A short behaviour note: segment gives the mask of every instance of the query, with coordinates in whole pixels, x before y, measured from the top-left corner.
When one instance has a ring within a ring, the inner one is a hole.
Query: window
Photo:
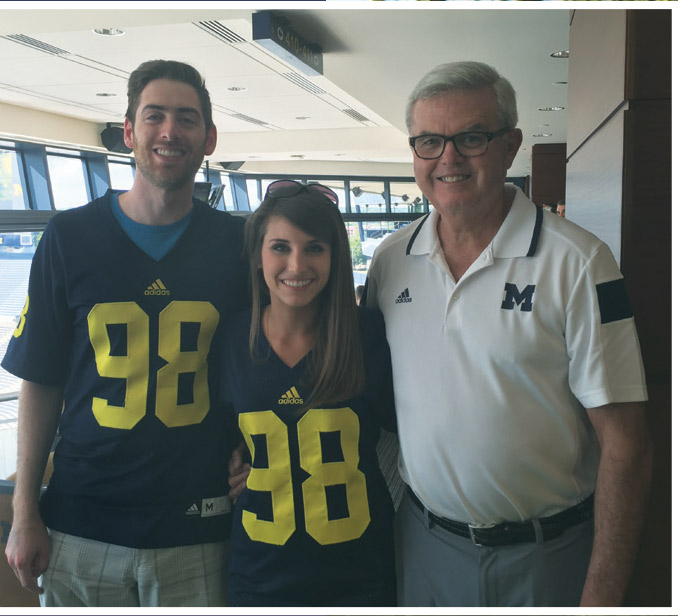
[[[409,221],[368,221],[364,222],[347,222],[346,225],[353,264],[354,285],[364,284],[368,268],[375,250],[384,239],[401,227],[408,225]]]
[[[5,210],[24,210],[28,209],[27,200],[25,196],[20,173],[20,156],[16,151],[8,149],[4,149],[0,142],[0,209]]]
[[[87,188],[85,168],[83,158],[72,156],[72,152],[66,151],[69,155],[64,155],[63,151],[47,148],[47,160],[55,210],[68,209],[86,204],[89,200]],[[58,151],[61,155],[54,155]]]
[[[350,190],[351,194],[351,211],[360,214],[382,214],[387,213],[384,182],[366,181],[352,181]]]
[[[311,179],[306,182],[309,183],[320,183],[330,188],[337,194],[339,202],[338,207],[340,212],[345,213],[347,212],[346,194],[345,187],[345,182],[342,180],[335,180]]]
[[[415,182],[392,182],[390,185],[391,211],[394,213],[406,213],[411,214],[424,212],[424,197]]]
[[[196,176],[196,182],[209,182],[211,186],[209,197],[210,201],[217,193],[221,185],[225,183],[222,193],[213,205],[214,208],[222,210],[227,209],[231,210],[235,209],[232,202],[232,195],[230,189],[228,174],[223,174],[210,168],[208,174],[206,169],[200,169]],[[230,202],[231,208],[226,206],[228,200]]]
[[[234,202],[232,188],[231,190],[230,176],[227,174],[221,174],[221,181],[224,186],[224,189],[220,203],[226,211],[235,211],[236,207]]]
[[[132,186],[134,179],[134,165],[130,159],[117,159],[110,157],[108,159],[108,166],[112,189],[121,190],[129,190]]]
[[[246,183],[250,210],[253,211],[258,208],[265,192],[266,186],[273,180],[267,181],[259,194],[259,180],[252,178],[247,178]]]

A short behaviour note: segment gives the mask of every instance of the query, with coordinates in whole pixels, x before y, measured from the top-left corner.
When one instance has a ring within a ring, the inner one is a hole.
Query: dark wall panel
[[[541,205],[545,203],[554,204],[565,198],[566,176],[566,144],[537,144],[532,147],[532,166],[531,175],[533,180],[531,197],[534,203]]]
[[[619,260],[634,311],[645,365],[649,396],[648,413],[655,449],[654,471],[647,522],[637,562],[627,595],[626,605],[634,607],[663,607],[671,605],[671,492],[671,141],[671,12],[667,10],[635,10],[623,11],[575,10],[571,23],[568,108],[567,217],[597,234],[611,246]]]

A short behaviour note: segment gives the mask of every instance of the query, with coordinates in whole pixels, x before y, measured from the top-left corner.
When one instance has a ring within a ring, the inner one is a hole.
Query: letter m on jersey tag
[[[520,306],[520,310],[524,312],[531,312],[533,308],[533,296],[536,286],[535,284],[527,285],[521,292],[515,284],[506,282],[505,287],[505,294],[504,299],[501,305],[501,308],[507,310],[513,310],[517,304]]]

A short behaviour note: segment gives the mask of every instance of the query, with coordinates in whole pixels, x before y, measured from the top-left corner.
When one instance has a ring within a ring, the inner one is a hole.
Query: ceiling
[[[241,171],[309,174],[412,175],[403,111],[409,92],[424,73],[437,64],[454,60],[474,59],[490,63],[512,82],[518,94],[519,124],[526,139],[509,175],[530,175],[532,144],[565,142],[567,111],[538,111],[544,107],[567,106],[567,60],[550,58],[551,52],[568,49],[569,9],[549,8],[456,8],[451,4],[339,2],[261,2],[191,3],[196,9],[0,9],[0,103],[59,115],[64,129],[60,142],[102,147],[98,135],[107,123],[121,123],[126,106],[126,81],[130,72],[145,60],[159,58],[184,60],[201,70],[211,94],[218,133],[217,149],[209,162],[242,161]],[[306,74],[252,40],[252,12],[268,9],[288,19],[295,32],[322,49],[324,68],[321,76]],[[20,130],[0,119],[0,135],[41,138],[41,113]],[[66,128],[74,118],[90,127],[93,138],[67,136]],[[107,37],[94,34],[93,28],[121,29],[125,35]],[[99,6],[130,4],[96,2]]]

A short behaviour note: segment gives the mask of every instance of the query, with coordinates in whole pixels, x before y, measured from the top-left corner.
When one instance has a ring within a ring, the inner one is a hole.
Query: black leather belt
[[[428,512],[429,521],[454,534],[470,539],[475,545],[491,547],[529,542],[537,542],[540,533],[543,541],[547,541],[560,535],[568,528],[591,518],[593,514],[593,493],[587,499],[568,509],[548,517],[538,518],[539,525],[530,520],[522,522],[507,522],[487,527],[475,526],[447,519]],[[406,490],[413,503],[418,507],[420,511],[425,512],[425,508],[408,485]]]

